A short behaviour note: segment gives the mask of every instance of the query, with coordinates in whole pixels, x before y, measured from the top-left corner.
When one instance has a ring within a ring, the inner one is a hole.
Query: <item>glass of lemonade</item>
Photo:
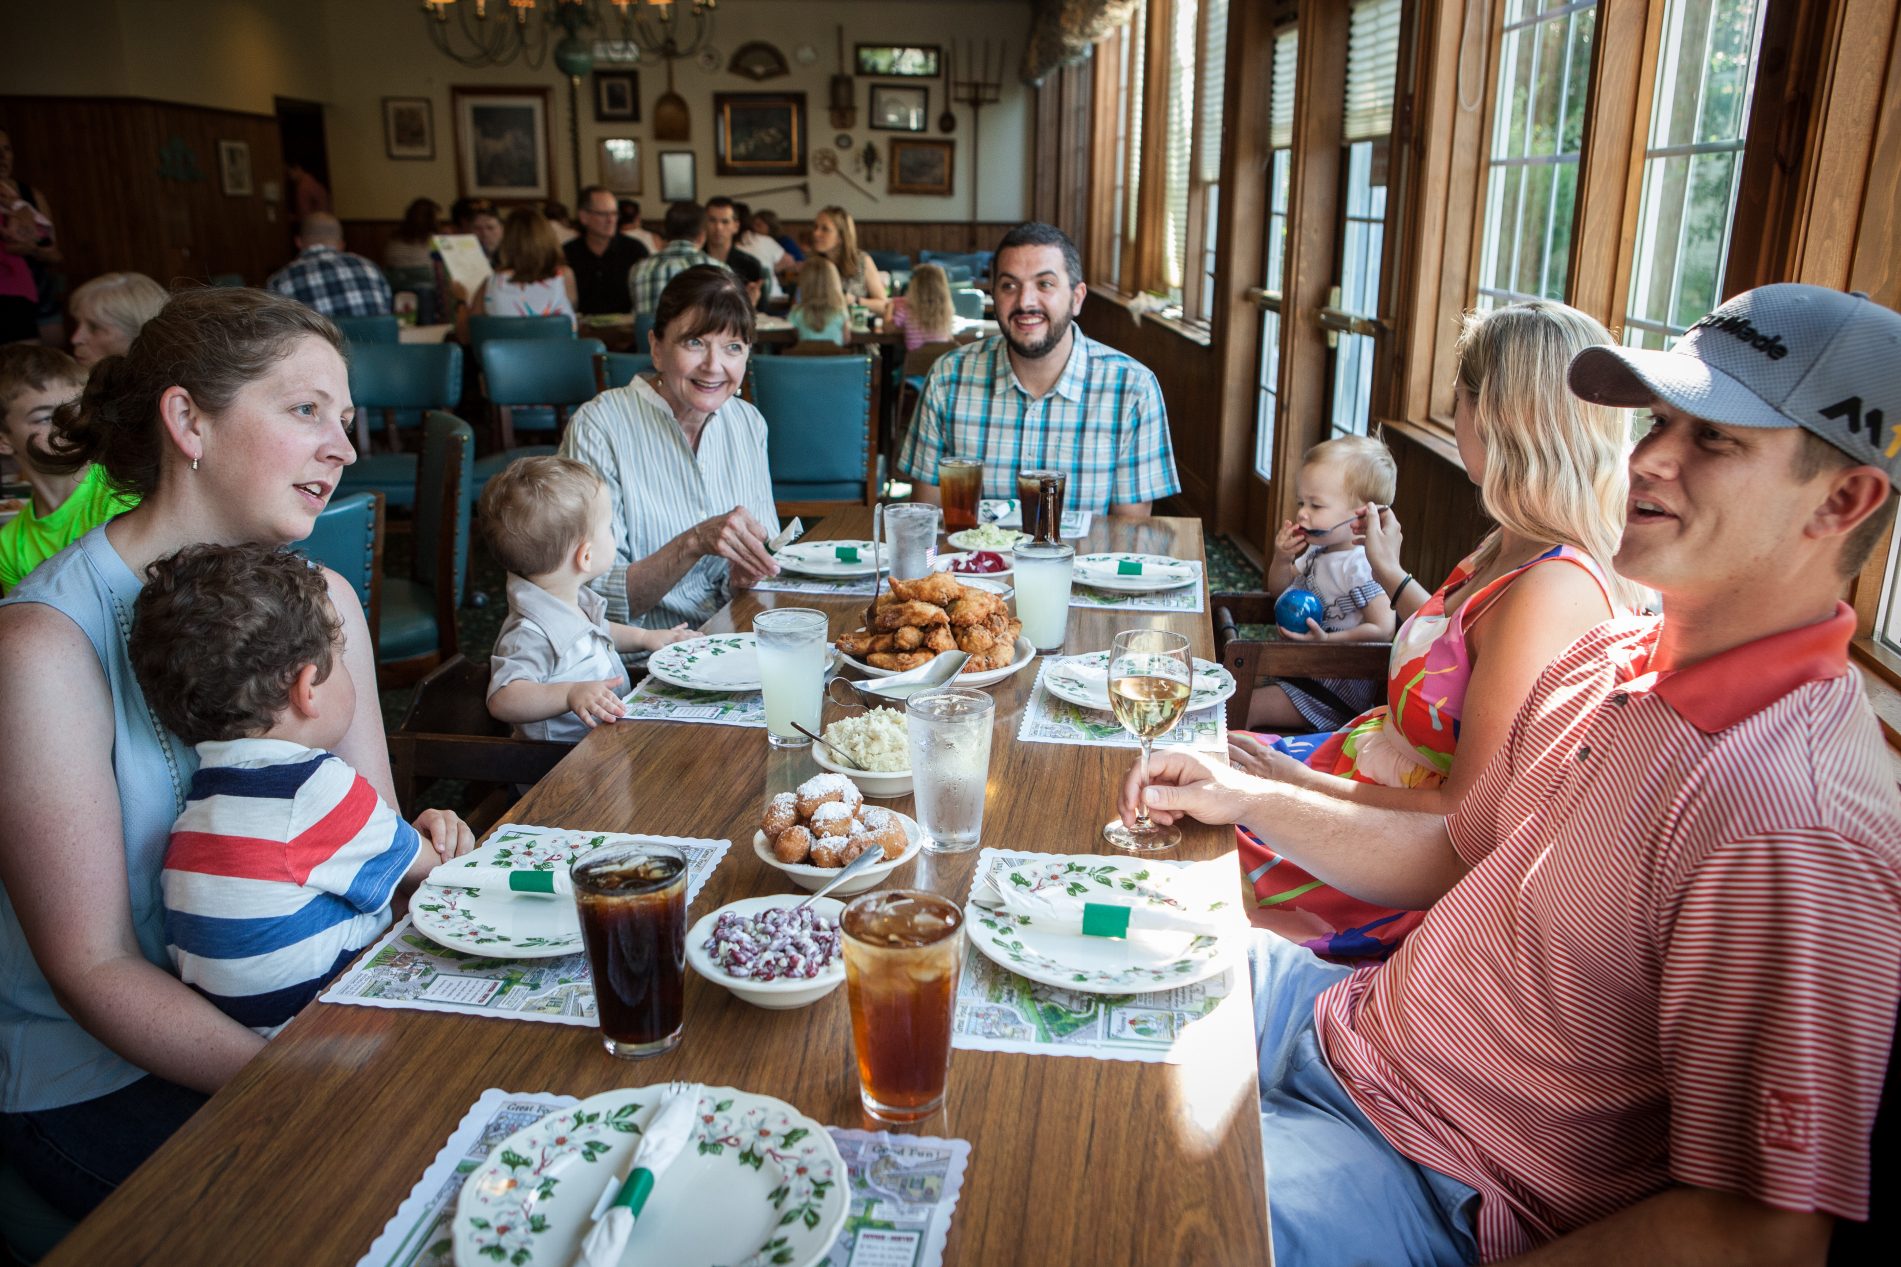
[[[1186,636],[1164,630],[1142,629],[1117,633],[1109,657],[1109,699],[1118,722],[1141,742],[1141,781],[1146,786],[1152,740],[1172,730],[1186,711],[1192,688],[1192,662]],[[1118,816],[1103,827],[1104,840],[1118,849],[1139,853],[1171,848],[1180,843],[1181,833],[1177,828],[1153,823],[1143,805],[1133,827],[1125,825]]]
[[[754,619],[753,625],[770,744],[775,747],[804,747],[811,742],[795,728],[794,722],[816,732],[820,724],[824,682],[828,660],[826,637],[829,625],[827,614],[816,609],[789,607],[763,610]]]
[[[682,1028],[687,906],[688,861],[681,849],[659,842],[626,842],[602,846],[579,857],[571,866],[573,892],[589,962],[599,1024],[605,1048],[616,1057],[631,1059],[664,1053],[678,1044]]]
[[[930,892],[882,889],[853,899],[841,915],[843,954],[854,1044],[864,1108],[873,1118],[896,1123],[919,1122],[943,1105],[947,1086],[955,996],[964,954],[963,914],[957,904]]]
[[[1017,615],[1022,624],[1022,631],[1040,654],[1061,651],[1066,638],[1075,551],[1072,545],[1058,541],[1053,543],[1020,542],[1014,549],[1015,595]]]
[[[927,837],[922,848],[935,853],[960,853],[976,848],[981,835],[996,701],[981,689],[949,687],[913,694],[906,703],[906,717],[917,818]]]

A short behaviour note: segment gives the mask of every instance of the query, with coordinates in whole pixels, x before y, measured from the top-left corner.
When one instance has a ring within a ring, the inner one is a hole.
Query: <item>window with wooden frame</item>
[[[1257,300],[1262,310],[1257,373],[1254,456],[1254,473],[1265,482],[1273,479],[1274,439],[1279,397],[1282,290],[1286,259],[1298,37],[1298,28],[1290,25],[1275,32],[1273,42],[1268,127],[1267,211],[1264,253],[1264,278]]]
[[[1165,315],[1204,326],[1213,315],[1228,0],[1145,0],[1128,24],[1097,47],[1098,65],[1114,72],[1098,77],[1096,200],[1106,211],[1089,261],[1093,279],[1124,295],[1147,293],[1163,299]]]

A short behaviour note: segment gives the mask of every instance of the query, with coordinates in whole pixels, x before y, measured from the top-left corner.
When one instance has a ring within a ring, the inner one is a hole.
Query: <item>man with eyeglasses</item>
[[[627,280],[633,267],[650,254],[640,242],[619,232],[619,205],[611,190],[595,184],[584,189],[577,202],[577,219],[581,232],[562,248],[576,281],[577,294],[576,311],[582,314],[627,313],[633,309]]]

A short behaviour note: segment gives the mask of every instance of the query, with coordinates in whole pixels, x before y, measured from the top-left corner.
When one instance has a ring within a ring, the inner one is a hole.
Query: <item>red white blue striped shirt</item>
[[[290,1020],[353,956],[389,926],[391,894],[417,855],[421,839],[352,767],[333,754],[274,739],[242,739],[197,744],[201,764],[193,776],[185,808],[174,824],[161,877],[167,947],[181,978],[241,1023],[268,1034]]]
[[[1759,640],[1673,673],[1649,671],[1661,622],[1649,617],[1608,623],[1589,633],[1546,669],[1496,756],[1447,823],[1454,847],[1472,868],[1387,963],[1355,973],[1317,1000],[1316,1021],[1331,1066],[1359,1105],[1403,1155],[1480,1191],[1476,1233],[1485,1260],[1519,1253],[1679,1184],[1738,1193],[1779,1209],[1868,1217],[1871,1136],[1901,993],[1901,800],[1876,723],[1845,660],[1854,614],[1843,605],[1833,619]]]

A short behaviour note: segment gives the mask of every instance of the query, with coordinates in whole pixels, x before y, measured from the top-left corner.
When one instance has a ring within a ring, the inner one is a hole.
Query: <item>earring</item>
[[[196,472],[199,468],[199,458],[193,457],[191,464],[191,469]]]

